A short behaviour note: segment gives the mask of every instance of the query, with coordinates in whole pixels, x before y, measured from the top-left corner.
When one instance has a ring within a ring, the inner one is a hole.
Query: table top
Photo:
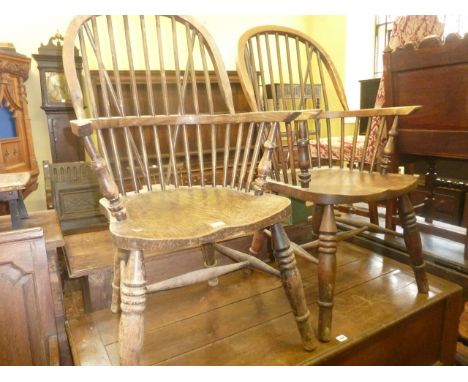
[[[17,190],[25,189],[27,184],[30,179],[30,172],[18,172],[16,173],[4,173],[0,174],[0,192],[12,191]]]
[[[28,218],[21,220],[21,228],[26,228],[39,227],[43,228],[44,236],[47,250],[51,250],[65,245],[57,214],[55,210],[51,209],[52,210],[46,210],[30,212],[28,214]],[[0,231],[7,231],[11,230],[11,220],[9,215],[0,216]]]

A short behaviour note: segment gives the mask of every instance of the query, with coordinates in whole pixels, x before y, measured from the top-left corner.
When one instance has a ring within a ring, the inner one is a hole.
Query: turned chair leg
[[[262,231],[257,231],[255,232],[254,232],[250,248],[249,249],[249,253],[253,256],[258,257],[264,245],[266,238],[266,234]]]
[[[274,224],[271,229],[274,251],[274,255],[280,269],[281,278],[282,284],[292,309],[301,336],[304,349],[308,351],[314,350],[316,346],[316,342],[309,310],[306,303],[302,280],[299,272],[297,268],[293,250],[290,246],[290,242],[281,224]]]
[[[314,212],[312,218],[312,230],[315,237],[319,236],[320,225],[322,220],[323,212],[323,205],[319,205],[315,204],[314,207]]]
[[[214,267],[215,267],[217,263],[215,249],[214,245],[210,243],[211,244],[203,244],[201,247],[202,252],[204,260],[204,264],[205,268]],[[218,277],[211,279],[208,281],[208,285],[211,286],[217,286],[218,284]]]
[[[325,205],[323,211],[323,215],[320,230],[318,252],[318,283],[319,291],[318,302],[319,308],[318,331],[318,338],[322,341],[327,342],[331,340],[332,311],[333,307],[333,302],[336,274],[336,270],[337,228],[333,209],[333,205]]]
[[[146,296],[146,292],[145,271],[143,257],[143,252],[139,250],[130,250],[129,257],[123,275],[123,280],[121,288],[121,314],[119,332],[120,365],[139,365],[141,352],[143,344],[144,324],[144,315]]]
[[[112,295],[111,310],[114,314],[120,312],[120,294],[121,286],[123,279],[122,273],[123,274],[128,257],[129,251],[123,249],[117,248],[114,254],[113,274],[112,289]]]
[[[423,257],[421,240],[412,204],[407,193],[399,198],[399,213],[404,233],[404,239],[410,258],[410,262],[413,269],[419,293],[427,294],[429,291],[428,283],[425,266],[425,262]]]

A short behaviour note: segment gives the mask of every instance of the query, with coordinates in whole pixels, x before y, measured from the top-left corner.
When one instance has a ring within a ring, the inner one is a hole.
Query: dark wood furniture
[[[19,172],[30,172],[30,179],[23,192],[23,196],[25,197],[37,188],[37,180],[39,172],[34,151],[28,107],[27,97],[24,82],[28,79],[30,64],[30,59],[16,52],[12,44],[6,45],[2,44],[0,47],[0,173]],[[2,208],[3,213],[7,210],[4,206]]]
[[[0,181],[0,202],[8,202],[11,221],[11,229],[17,229],[21,227],[21,220],[27,218],[28,214],[24,203],[23,192],[26,188],[30,180],[30,173],[26,172],[22,172],[18,173],[1,174]]]
[[[49,271],[49,277],[53,303],[55,321],[58,340],[58,347],[60,354],[60,365],[71,365],[71,357],[70,350],[65,330],[65,315],[63,301],[63,293],[62,282],[63,268],[62,263],[59,258],[59,253],[62,247],[64,247],[65,243],[57,216],[55,210],[45,210],[43,211],[37,211],[29,212],[28,218],[21,221],[21,229],[28,229],[38,227],[42,227],[45,242],[47,257],[47,263]],[[0,219],[0,232],[5,232],[11,230],[11,224],[8,216],[2,216]]]
[[[467,97],[468,81],[468,37],[461,38],[457,35],[448,35],[444,43],[437,37],[426,37],[417,48],[411,44],[395,50],[385,50],[384,55],[384,67],[386,106],[396,106],[406,104],[418,104],[424,106],[420,112],[402,121],[400,128],[397,150],[401,165],[413,161],[415,157],[427,159],[429,166],[425,184],[429,194],[425,200],[425,210],[426,222],[431,223],[434,218],[434,207],[436,180],[436,158],[444,158],[468,160],[468,114]],[[468,257],[468,247],[464,255]]]
[[[299,345],[299,339],[293,336],[296,327],[290,318],[291,313],[279,281],[259,272],[247,277],[241,273],[233,273],[223,278],[223,293],[204,284],[193,285],[186,288],[153,295],[148,298],[144,348],[141,363],[145,365],[224,365],[228,366],[245,365],[415,365],[454,364],[457,328],[462,307],[461,287],[432,274],[428,275],[431,291],[429,295],[418,295],[410,267],[387,256],[383,256],[346,241],[338,243],[337,260],[336,305],[332,333],[333,341],[319,344],[314,352],[304,352]],[[69,319],[68,326],[71,345],[74,350],[76,365],[118,365],[118,318],[105,310],[84,314],[76,307],[77,314]],[[310,309],[315,316],[318,309],[316,302],[318,288],[315,274],[316,266],[301,258],[297,259]],[[161,342],[174,344],[171,346],[160,346]],[[71,305],[77,300],[65,298]],[[192,257],[196,257],[198,251],[193,250]]]
[[[42,228],[27,229],[4,232],[0,232],[0,333],[0,365],[59,365],[59,360],[56,322],[54,318],[54,305],[50,283],[45,243]]]
[[[63,234],[70,234],[80,232],[98,230],[107,228],[108,222],[100,207],[99,201],[101,197],[98,181],[95,174],[92,170],[89,162],[74,162],[52,163],[44,160],[43,168],[46,195],[47,209],[56,209],[60,224]]]
[[[119,338],[121,364],[138,364],[143,343],[145,301],[148,293],[171,289],[203,281],[216,286],[218,276],[244,268],[256,268],[280,277],[292,307],[305,350],[314,349],[314,336],[300,278],[288,239],[280,222],[289,214],[290,202],[286,198],[262,192],[271,164],[271,150],[265,150],[259,165],[260,149],[265,134],[274,137],[278,123],[297,118],[313,118],[318,111],[300,114],[287,112],[270,114],[260,113],[235,114],[229,79],[212,38],[205,29],[190,17],[174,16],[85,16],[80,16],[71,21],[64,42],[64,67],[74,107],[78,120],[70,122],[74,133],[82,138],[98,177],[109,217],[112,240],[117,249],[114,262],[113,299],[112,311],[121,311]],[[144,252],[163,252],[201,245],[205,262],[205,269],[194,271],[146,286]],[[216,243],[221,240],[248,233],[270,225],[272,230],[276,257],[279,263],[280,271],[251,256]],[[83,60],[84,78],[91,118],[85,113],[82,93],[73,56],[75,43],[79,44]],[[129,67],[132,93],[132,108],[127,109],[123,101],[119,67]],[[177,99],[169,103],[165,69],[171,62],[177,75]],[[140,100],[135,77],[135,65],[141,65],[145,68],[146,88],[144,100]],[[97,94],[93,92],[90,67],[94,63],[98,65],[102,111],[98,107]],[[215,93],[224,100],[227,114],[215,114],[213,99]],[[216,266],[215,251],[237,260],[234,264]],[[122,27],[124,39],[117,41],[113,30]],[[183,178],[177,166],[179,157],[186,167]],[[95,131],[101,151],[96,150],[92,137]],[[162,156],[161,147],[165,140],[168,150],[167,157]],[[159,70],[160,79],[156,82],[153,78],[153,68]],[[125,151],[118,150],[117,139],[124,143]],[[162,92],[155,93],[152,84],[158,84]],[[203,149],[203,137],[211,143]],[[184,97],[191,92],[191,105]],[[104,47],[101,43],[102,39],[110,43]],[[209,68],[215,72],[214,79],[210,75]],[[163,109],[156,109],[156,104],[162,104]],[[126,62],[119,61],[119,57],[126,57]],[[147,116],[141,104],[146,104]],[[139,43],[133,41],[138,35]],[[112,58],[104,61],[103,56]]]
[[[408,193],[417,187],[417,177],[390,173],[391,160],[394,152],[398,121],[417,110],[418,106],[409,107],[335,111],[322,111],[313,124],[293,121],[285,127],[288,152],[284,153],[280,133],[274,138],[280,149],[275,151],[277,162],[277,170],[267,182],[267,190],[315,204],[313,231],[319,233],[318,240],[305,244],[302,248],[318,248],[319,307],[318,336],[321,341],[330,341],[334,290],[336,271],[337,221],[342,220],[335,217],[334,206],[340,204],[365,203],[375,203],[398,197],[404,235],[419,292],[426,295],[429,291],[420,238],[412,205]],[[307,36],[286,28],[267,26],[249,30],[240,38],[238,67],[239,75],[251,105],[261,107],[260,87],[252,73],[256,73],[254,62],[258,61],[265,69],[261,71],[261,86],[265,84],[267,75],[272,79],[272,73],[279,70],[282,95],[288,83],[281,78],[281,68],[291,68],[291,58],[281,60],[280,50],[273,51],[273,46],[278,46],[279,35],[285,42],[287,51],[292,50],[299,57],[308,57],[306,68],[297,72],[302,87],[314,76],[313,56],[321,56],[323,61],[318,60],[318,70],[323,83],[324,75],[322,67],[326,67],[335,86],[338,78],[329,59]],[[351,130],[351,149],[346,148],[345,140],[346,132],[345,121],[349,117],[354,117],[356,122]],[[361,148],[357,143],[361,117],[369,117],[364,141]],[[266,58],[261,55],[261,39],[268,45]],[[391,122],[388,141],[384,143],[387,119]],[[339,147],[334,149],[331,141],[338,136]],[[278,105],[287,101],[276,95]],[[297,147],[297,167],[294,158],[294,147]],[[371,126],[377,126],[377,130],[371,134]],[[338,92],[341,100],[345,93]],[[255,41],[257,49],[252,47]],[[300,50],[299,41],[303,44]]]
[[[38,54],[34,54],[33,57],[37,63],[41,88],[42,102],[41,107],[46,114],[52,158],[52,162],[66,162],[83,161],[85,158],[83,145],[80,139],[73,134],[70,128],[69,120],[75,119],[75,116],[68,91],[63,71],[62,54],[62,47],[61,42],[64,38],[58,33],[51,37],[46,45],[42,44],[38,50]],[[78,49],[75,54],[78,70],[80,69],[81,58],[78,55]]]

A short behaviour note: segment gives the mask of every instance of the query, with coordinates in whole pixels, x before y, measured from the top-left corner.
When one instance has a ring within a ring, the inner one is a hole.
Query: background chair
[[[325,110],[312,122],[294,122],[284,125],[284,138],[278,130],[276,137],[278,149],[273,157],[276,168],[267,184],[268,190],[315,204],[313,231],[319,233],[319,239],[302,247],[307,248],[318,247],[319,309],[319,325],[318,336],[321,341],[331,340],[331,325],[336,266],[336,247],[338,238],[334,208],[337,204],[367,203],[376,206],[377,202],[398,198],[405,241],[420,293],[429,293],[420,239],[412,206],[408,194],[417,187],[417,178],[409,175],[390,174],[390,165],[394,150],[397,131],[398,118],[412,113],[419,107],[405,107],[349,111],[341,83],[331,60],[319,45],[302,33],[288,28],[272,26],[257,27],[247,32],[239,40],[238,69],[242,84],[253,110],[318,107],[322,103]],[[343,111],[329,111],[337,102],[329,102],[327,82],[332,84]],[[368,118],[363,140],[359,140],[361,118]],[[387,118],[392,124],[387,143],[384,133],[387,129]],[[347,126],[344,119],[350,117],[355,118],[355,123]]]
[[[167,16],[82,16],[74,19],[69,26],[64,43],[64,67],[77,120],[72,122],[73,132],[82,137],[97,175],[110,219],[110,230],[113,242],[118,249],[115,255],[112,310],[121,312],[119,339],[121,364],[139,364],[143,338],[143,318],[146,294],[204,281],[216,286],[218,276],[243,268],[255,268],[281,277],[306,350],[314,349],[314,337],[300,277],[288,239],[280,223],[289,213],[290,207],[288,199],[262,192],[271,167],[272,142],[278,122],[298,117],[288,112],[268,114],[235,114],[229,80],[211,35],[191,17]],[[201,246],[206,268],[146,286],[143,256],[145,251],[170,251],[189,246]],[[253,257],[215,243],[233,236],[247,234],[270,226],[280,271]],[[79,45],[83,61],[84,95],[77,75],[73,53],[75,42]],[[234,259],[234,263],[216,266],[215,251]],[[266,149],[260,162],[260,151],[265,136],[271,137],[264,142]],[[85,112],[84,99],[88,101],[90,116]],[[304,113],[304,118],[313,117],[317,112]],[[99,149],[95,148],[94,131]]]
[[[343,84],[329,55],[318,43],[304,33],[287,27],[267,25],[254,28],[247,31],[241,36],[238,45],[237,68],[242,87],[250,106],[254,111],[307,109],[320,108],[324,110],[349,110]],[[274,177],[294,186],[301,183],[294,171],[298,166],[297,147],[293,145],[297,140],[297,132],[286,124],[283,131],[277,137],[277,145],[284,148],[274,156]],[[375,144],[376,129],[367,129],[368,135],[360,134],[365,130],[365,126],[358,128],[358,134],[356,138],[352,135],[345,135],[343,143],[337,135],[320,140],[321,151],[324,156],[328,151],[328,145],[332,148],[330,158],[318,158],[338,163],[341,157],[349,162],[354,147],[359,152],[363,150],[365,142]],[[340,240],[367,229],[390,233],[378,226],[377,204],[370,202],[369,207],[370,224],[341,236]],[[257,234],[252,247],[254,254],[262,246],[262,236]],[[310,145],[310,158],[316,157],[317,153],[314,145]],[[313,225],[316,234],[320,218],[318,213]],[[343,155],[339,152],[343,145]],[[288,174],[287,168],[294,170]],[[316,124],[316,128],[320,129],[320,124]],[[326,121],[328,129],[330,121]],[[366,118],[368,124],[372,121]],[[349,218],[346,223],[350,223]]]

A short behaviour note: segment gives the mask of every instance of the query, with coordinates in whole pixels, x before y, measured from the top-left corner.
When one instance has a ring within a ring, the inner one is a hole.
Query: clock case
[[[85,159],[84,148],[80,139],[73,134],[71,130],[69,121],[76,118],[72,105],[68,96],[68,90],[64,78],[62,58],[62,47],[61,42],[64,38],[58,33],[49,39],[47,45],[42,44],[38,49],[38,54],[32,54],[38,65],[42,99],[42,108],[46,114],[49,134],[52,161],[56,163],[82,161]],[[77,70],[81,71],[82,65],[82,61],[77,49],[75,47],[75,59],[77,66]],[[53,84],[49,80],[54,76],[60,80]],[[57,100],[57,94],[63,95],[63,100]],[[55,91],[55,95],[51,93]]]

